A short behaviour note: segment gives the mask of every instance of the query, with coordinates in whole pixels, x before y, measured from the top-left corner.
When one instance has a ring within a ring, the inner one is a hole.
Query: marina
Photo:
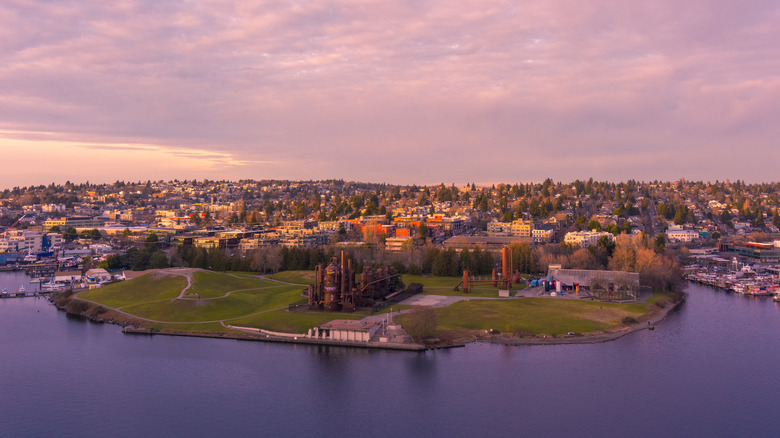
[[[692,265],[686,268],[685,278],[690,281],[709,286],[715,287],[725,291],[748,296],[772,296],[777,297],[780,292],[780,277],[766,268],[755,269],[748,265],[739,270],[729,270],[718,267],[704,267],[697,265]]]

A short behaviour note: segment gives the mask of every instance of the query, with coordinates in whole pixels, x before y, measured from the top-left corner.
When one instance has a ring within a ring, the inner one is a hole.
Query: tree
[[[114,270],[119,269],[123,267],[121,257],[113,254],[108,256],[104,261],[100,263],[99,267],[108,270]]]
[[[679,206],[681,207],[677,208],[674,217],[674,223],[677,225],[681,225],[685,223],[686,223],[687,215],[687,207],[683,206]]]
[[[145,271],[148,267],[150,258],[150,254],[148,250],[145,249],[138,251],[134,254],[131,264],[131,269],[135,271]]]
[[[155,232],[151,232],[147,237],[145,241],[146,243],[146,247],[151,249],[155,249],[158,248],[159,240],[158,236]]]
[[[468,248],[464,248],[459,255],[459,265],[462,270],[467,270],[473,273],[476,268],[476,264],[472,255]]]
[[[63,234],[63,239],[69,242],[77,239],[78,238],[78,234],[76,229],[72,226],[67,228]]]
[[[407,333],[419,342],[431,337],[435,334],[437,323],[436,315],[433,309],[429,307],[424,307],[420,309],[412,312],[408,316],[408,321],[405,325]]]
[[[426,224],[421,222],[417,229],[417,238],[423,241],[429,237],[429,230]]]
[[[602,231],[602,228],[600,223],[594,219],[588,223],[587,229],[590,230]]]
[[[756,210],[753,220],[753,226],[757,228],[762,228],[766,226],[765,220],[763,214],[760,207],[757,207]]]
[[[664,252],[665,250],[665,246],[666,240],[664,234],[660,233],[659,233],[656,238],[655,247],[656,251],[660,253]]]
[[[161,251],[155,251],[150,255],[148,263],[148,269],[161,269],[166,268],[170,266],[169,262],[165,254]]]

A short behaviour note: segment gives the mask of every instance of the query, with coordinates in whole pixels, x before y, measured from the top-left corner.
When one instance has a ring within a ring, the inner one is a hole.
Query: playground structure
[[[457,292],[462,287],[464,293],[469,293],[472,289],[472,285],[482,283],[492,283],[492,287],[499,287],[499,283],[502,290],[510,290],[512,285],[520,283],[520,276],[518,271],[512,272],[513,262],[513,256],[510,248],[504,247],[501,251],[502,256],[501,271],[501,279],[498,278],[499,273],[495,267],[493,268],[491,279],[475,279],[468,270],[463,270],[463,279],[452,289]]]
[[[343,250],[339,260],[335,256],[327,266],[317,265],[315,272],[315,283],[308,286],[308,305],[310,310],[321,310],[334,312],[341,311],[353,311],[359,307],[369,306],[377,299],[383,298],[396,291],[399,287],[398,274],[393,273],[391,267],[387,266],[376,268],[365,266],[358,282],[350,260],[345,259]]]

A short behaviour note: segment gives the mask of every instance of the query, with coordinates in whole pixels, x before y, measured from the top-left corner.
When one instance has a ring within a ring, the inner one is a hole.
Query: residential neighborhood
[[[364,183],[339,180],[313,181],[231,181],[187,180],[50,185],[8,189],[0,193],[0,265],[15,269],[29,268],[62,284],[75,281],[98,285],[120,276],[122,272],[183,265],[220,270],[240,269],[270,272],[282,269],[308,268],[339,248],[362,254],[365,261],[384,260],[393,262],[399,270],[432,272],[434,256],[482,250],[492,252],[511,245],[529,254],[525,271],[543,271],[551,258],[569,268],[592,268],[607,259],[598,250],[609,251],[618,235],[642,235],[659,251],[669,248],[717,247],[724,251],[741,241],[777,246],[779,187],[775,184],[748,185],[742,182],[598,182],[593,180],[564,183],[548,179],[541,183],[479,185],[474,184],[425,186]],[[577,249],[590,253],[573,256]],[[565,254],[554,248],[569,247]],[[750,254],[734,252],[743,259]]]

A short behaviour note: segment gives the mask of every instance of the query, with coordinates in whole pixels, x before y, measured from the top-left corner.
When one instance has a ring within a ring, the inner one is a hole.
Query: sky
[[[565,182],[592,177],[597,180],[743,180],[749,182],[778,181],[780,142],[780,2],[708,0],[634,2],[622,0],[334,1],[311,2],[283,1],[2,0],[0,10],[0,188],[54,183],[187,179],[340,179],[407,184],[533,182],[550,178]]]

